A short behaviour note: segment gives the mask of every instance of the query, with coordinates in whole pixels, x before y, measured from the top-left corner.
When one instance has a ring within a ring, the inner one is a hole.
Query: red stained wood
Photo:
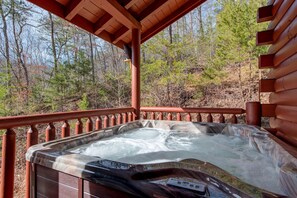
[[[141,33],[139,29],[133,29],[132,32],[132,58],[131,71],[132,79],[131,86],[132,92],[131,90],[132,106],[137,120],[140,119],[140,47],[141,37]]]
[[[65,18],[70,21],[73,19],[76,14],[78,14],[78,12],[86,5],[86,1],[88,0],[73,0],[71,1],[70,1],[66,7],[66,14]]]
[[[177,113],[176,118],[177,116],[177,121],[182,121],[182,118],[181,113]]]
[[[268,75],[269,78],[274,78],[276,79],[287,75],[292,72],[297,71],[296,65],[297,59],[297,54],[294,55],[285,61],[281,63],[278,67],[271,71]]]
[[[207,122],[213,122],[213,118],[211,114],[209,113],[207,117]]]
[[[168,118],[166,119],[171,121],[172,119],[172,114],[170,113],[168,113],[167,117]]]
[[[276,108],[275,113],[276,111],[276,117],[282,120],[284,120],[297,123],[297,107],[295,106],[296,107],[291,106],[277,105]]]
[[[259,23],[269,21],[273,19],[274,17],[272,10],[273,10],[273,5],[267,5],[269,6],[265,6],[258,9],[257,14],[257,22]]]
[[[274,29],[277,25],[280,22],[287,11],[294,2],[294,0],[278,0],[280,4],[279,9],[278,8],[277,13],[272,21],[269,25],[268,29]],[[283,2],[280,2],[281,1]]]
[[[109,118],[110,117],[106,116],[104,118],[104,123],[103,128],[105,128],[109,127]]]
[[[62,127],[61,134],[61,136],[62,138],[70,136],[70,126],[68,122],[69,121],[65,121]]]
[[[281,63],[287,59],[291,56],[297,53],[297,47],[296,49],[297,42],[297,38],[295,37],[289,41],[286,45],[275,54],[274,63],[275,66],[277,66]]]
[[[273,129],[274,128],[279,131],[282,131],[286,136],[294,138],[297,138],[297,123],[284,120],[277,118],[270,118],[270,125]]]
[[[238,120],[235,114],[233,114],[230,120],[232,122],[230,123],[237,124],[238,122]]]
[[[53,140],[57,139],[56,138],[56,130],[54,125],[52,124],[54,123],[49,123],[48,127],[46,129],[46,133],[45,131],[46,135],[46,142]]]
[[[96,118],[95,129],[98,130],[102,129],[102,121],[100,116],[99,116]]]
[[[260,102],[247,102],[246,105],[246,122],[248,125],[252,125],[261,126],[261,106]]]
[[[259,83],[259,91],[262,92],[274,92],[275,90],[274,86],[275,82],[275,79],[261,79]]]
[[[225,118],[223,114],[220,114],[219,121],[219,123],[225,123]]]
[[[2,153],[1,172],[0,193],[0,198],[13,198],[14,180],[15,159],[16,143],[16,136],[15,132],[11,129],[9,129],[3,134],[2,139]]]
[[[42,114],[41,114],[26,116],[22,116],[4,117],[0,118],[0,129],[4,129],[21,126],[28,126],[37,124],[55,122],[80,118],[96,116],[109,114],[120,113],[130,112],[133,111],[133,108],[112,108],[110,109],[102,109],[83,111],[64,112],[60,113]]]
[[[296,89],[297,89],[297,71],[294,72],[289,74],[276,80],[275,85],[275,91],[278,92],[287,90]]]
[[[75,130],[75,134],[78,135],[82,133],[83,133],[83,124],[81,120],[82,119],[78,119],[76,123]]]
[[[297,94],[297,89],[293,89],[293,90],[284,91],[275,93],[271,93],[269,97],[269,102],[272,104],[284,105],[293,106],[297,106],[297,102],[296,98]]]
[[[191,114],[189,112],[186,116],[186,121],[190,121],[189,122],[191,121]]]
[[[93,131],[93,122],[91,118],[90,117],[87,119],[86,126],[86,132],[90,132]]]
[[[274,30],[265,30],[267,31],[262,31],[257,33],[256,38],[256,43],[258,46],[272,44],[274,40],[273,41],[273,36]]]
[[[202,120],[201,114],[199,112],[196,117],[197,122],[201,122]]]
[[[284,133],[280,131],[279,130],[276,134],[277,137],[283,140],[291,145],[295,147],[297,147],[297,137],[295,137],[289,136]],[[296,151],[296,150],[297,149],[293,150]]]
[[[236,108],[189,108],[171,107],[141,107],[141,111],[152,112],[162,112],[181,113],[202,113],[223,114],[241,114],[245,113],[245,111],[244,109]]]
[[[273,117],[277,114],[275,114],[276,105],[272,104],[261,104],[261,113],[262,117]]]
[[[271,68],[275,67],[274,66],[274,56],[276,55],[272,54],[266,54],[264,55],[260,55],[258,61],[258,65],[260,69]]]
[[[122,114],[118,114],[117,119],[117,125],[118,125],[122,124],[123,120],[122,118]],[[144,117],[144,119],[145,119],[145,118]]]

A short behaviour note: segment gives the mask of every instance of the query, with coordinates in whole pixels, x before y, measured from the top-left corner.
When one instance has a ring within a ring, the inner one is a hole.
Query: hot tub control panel
[[[199,182],[194,182],[186,181],[182,179],[173,178],[169,178],[166,184],[169,186],[171,186],[185,189],[194,191],[201,195],[208,196],[209,194],[207,187],[207,185],[203,183]]]

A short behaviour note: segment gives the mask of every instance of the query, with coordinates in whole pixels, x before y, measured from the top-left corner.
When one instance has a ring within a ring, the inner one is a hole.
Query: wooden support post
[[[1,175],[0,194],[0,198],[13,198],[14,180],[15,159],[16,140],[16,136],[15,132],[11,129],[9,129],[3,134],[2,145],[2,156]]]
[[[252,125],[261,126],[261,106],[260,102],[247,102],[246,105],[246,122],[248,125]]]
[[[37,129],[33,124],[28,131],[27,134],[27,143],[26,148],[28,151],[28,148],[36,144],[38,144],[38,131]],[[30,198],[30,191],[31,187],[30,182],[30,162],[28,161],[26,161],[26,194],[26,198]]]
[[[132,72],[132,107],[134,108],[135,118],[136,120],[140,119],[140,50],[141,34],[139,29],[132,29],[132,63],[131,68]]]

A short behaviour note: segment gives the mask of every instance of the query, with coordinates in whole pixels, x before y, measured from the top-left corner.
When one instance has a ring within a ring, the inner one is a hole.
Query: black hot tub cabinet
[[[195,159],[186,159],[176,162],[168,162],[153,164],[134,164],[122,163],[96,157],[88,156],[70,152],[69,149],[111,136],[127,132],[133,129],[147,127],[154,128],[173,129],[179,131],[187,131],[198,130],[204,133],[211,135],[222,132],[227,135],[234,135],[249,138],[249,142],[261,152],[271,157],[277,166],[280,172],[281,184],[289,197],[293,197],[297,196],[297,173],[296,168],[297,160],[285,150],[266,133],[254,127],[243,125],[232,125],[208,123],[179,122],[167,121],[146,121],[137,121],[105,129],[103,130],[36,145],[30,148],[26,155],[26,159],[30,162],[31,170],[31,197],[47,197],[52,198],[56,197],[75,198],[87,197],[89,198],[104,197],[204,197],[285,197],[258,188],[248,184],[216,166],[206,162]]]

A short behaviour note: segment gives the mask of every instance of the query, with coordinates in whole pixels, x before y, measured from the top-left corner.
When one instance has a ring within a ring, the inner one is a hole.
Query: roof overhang
[[[141,29],[141,43],[143,43],[162,30],[206,1],[207,0],[27,0],[32,3],[58,16],[83,29],[123,49],[125,45],[131,45],[132,38],[131,29]]]

